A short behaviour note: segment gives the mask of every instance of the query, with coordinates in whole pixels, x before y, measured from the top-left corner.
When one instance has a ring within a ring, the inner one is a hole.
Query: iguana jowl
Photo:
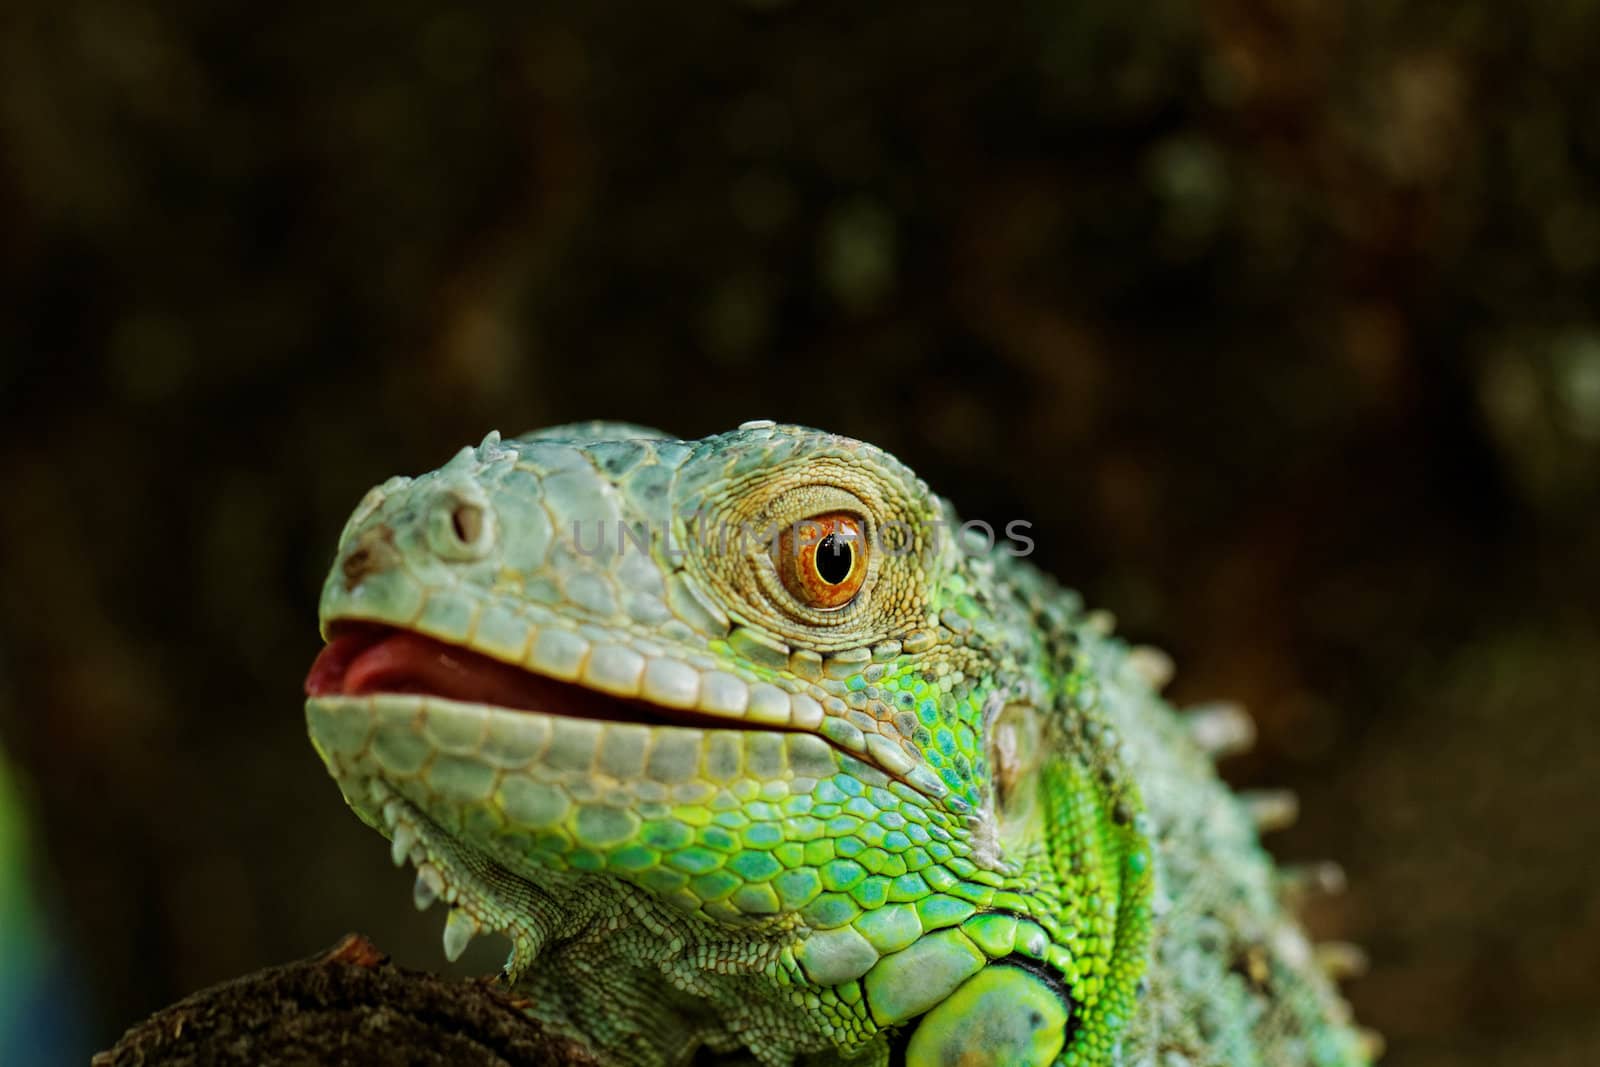
[[[504,931],[514,946],[505,971],[535,1015],[623,1065],[685,1064],[700,1049],[779,1064],[1332,1066],[1366,1063],[1362,1042],[1297,924],[1279,907],[1277,877],[1244,804],[1221,784],[1195,730],[1160,699],[1139,659],[1069,592],[1016,556],[962,541],[953,511],[897,460],[872,445],[808,429],[757,422],[695,442],[620,423],[582,423],[464,449],[439,471],[372,489],[347,524],[320,605],[326,646],[307,681],[309,733],[351,807],[417,869],[416,903],[447,902],[444,949],[453,959],[478,932]]]

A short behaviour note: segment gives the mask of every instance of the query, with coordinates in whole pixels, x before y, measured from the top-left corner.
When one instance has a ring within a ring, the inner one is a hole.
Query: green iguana
[[[1159,698],[1161,658],[1112,639],[1107,620],[1021,558],[1021,540],[991,546],[893,456],[853,439],[762,421],[693,442],[623,423],[581,423],[466,448],[439,470],[372,489],[347,524],[319,605],[326,646],[307,679],[309,733],[351,807],[416,868],[415,904],[447,903],[444,950],[453,960],[475,934],[498,930],[513,944],[504,975],[540,1020],[628,1067],[686,1063],[697,1055],[764,1064],[1328,1067],[1368,1063],[1369,1049],[1302,931],[1280,904],[1283,877],[1260,846],[1250,806],[1219,782],[1211,759],[1242,727],[1226,709],[1181,716]]]

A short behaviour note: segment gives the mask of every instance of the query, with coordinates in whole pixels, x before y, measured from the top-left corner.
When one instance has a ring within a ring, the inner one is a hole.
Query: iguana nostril
[[[475,545],[482,535],[484,524],[484,516],[482,508],[474,504],[460,502],[453,510],[451,516],[452,529],[459,541],[466,545]]]
[[[353,550],[346,554],[340,565],[346,591],[352,590],[367,576],[389,569],[399,562],[399,554],[394,544],[392,529],[386,525],[379,525],[364,531],[360,536]]]
[[[494,517],[485,500],[473,498],[480,496],[467,488],[452,487],[433,497],[425,517],[425,534],[429,546],[440,559],[456,562],[469,562],[483,558],[492,548],[495,536]]]

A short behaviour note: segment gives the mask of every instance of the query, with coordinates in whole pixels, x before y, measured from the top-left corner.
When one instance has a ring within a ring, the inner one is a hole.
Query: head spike
[[[1278,888],[1279,896],[1286,910],[1297,912],[1314,896],[1331,896],[1343,893],[1347,887],[1347,877],[1342,866],[1333,861],[1321,861],[1312,863],[1280,867],[1278,873]]]
[[[1299,804],[1297,796],[1290,790],[1252,790],[1240,793],[1240,799],[1246,808],[1259,833],[1263,834],[1289,828],[1298,820]]]
[[[399,823],[394,826],[391,839],[391,857],[395,866],[400,868],[407,862],[417,841],[417,835],[409,824]]]
[[[502,444],[502,436],[498,430],[492,430],[484,438],[477,449],[479,457],[482,462],[491,462],[512,457],[516,454]]]
[[[1096,609],[1088,613],[1084,618],[1085,625],[1092,631],[1101,636],[1109,636],[1115,631],[1116,623],[1116,616],[1111,612],[1104,609]]]
[[[1135,670],[1152,690],[1159,692],[1170,682],[1175,672],[1175,665],[1170,655],[1163,651],[1152,646],[1141,645],[1130,648],[1127,658],[1127,664]]]
[[[454,962],[459,959],[471,941],[480,931],[480,927],[476,920],[460,908],[451,908],[448,914],[442,937],[443,951],[449,961]]]
[[[463,447],[445,464],[440,469],[440,473],[453,473],[458,472],[469,473],[475,469],[478,462],[477,450],[470,445]]]
[[[434,866],[428,863],[424,863],[418,866],[413,889],[413,902],[418,911],[426,911],[442,894],[444,889],[442,877]]]
[[[1316,945],[1314,954],[1319,967],[1335,982],[1364,975],[1370,967],[1370,960],[1366,951],[1359,945],[1343,941],[1328,941]]]
[[[1216,760],[1249,751],[1253,747],[1256,737],[1255,724],[1241,704],[1228,701],[1215,701],[1196,705],[1188,710],[1184,721],[1194,742]]]
[[[1363,1052],[1369,1062],[1375,1062],[1382,1057],[1386,1048],[1386,1040],[1380,1032],[1368,1027],[1356,1027],[1357,1037]]]

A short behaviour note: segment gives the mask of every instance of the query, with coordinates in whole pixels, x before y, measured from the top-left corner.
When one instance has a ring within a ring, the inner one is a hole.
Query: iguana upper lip
[[[331,639],[314,661],[304,685],[308,697],[351,696],[394,693],[423,695],[517,710],[596,720],[735,728],[750,728],[739,720],[667,708],[644,701],[619,697],[536,673],[460,646],[401,628],[368,623],[342,622],[332,625]]]

